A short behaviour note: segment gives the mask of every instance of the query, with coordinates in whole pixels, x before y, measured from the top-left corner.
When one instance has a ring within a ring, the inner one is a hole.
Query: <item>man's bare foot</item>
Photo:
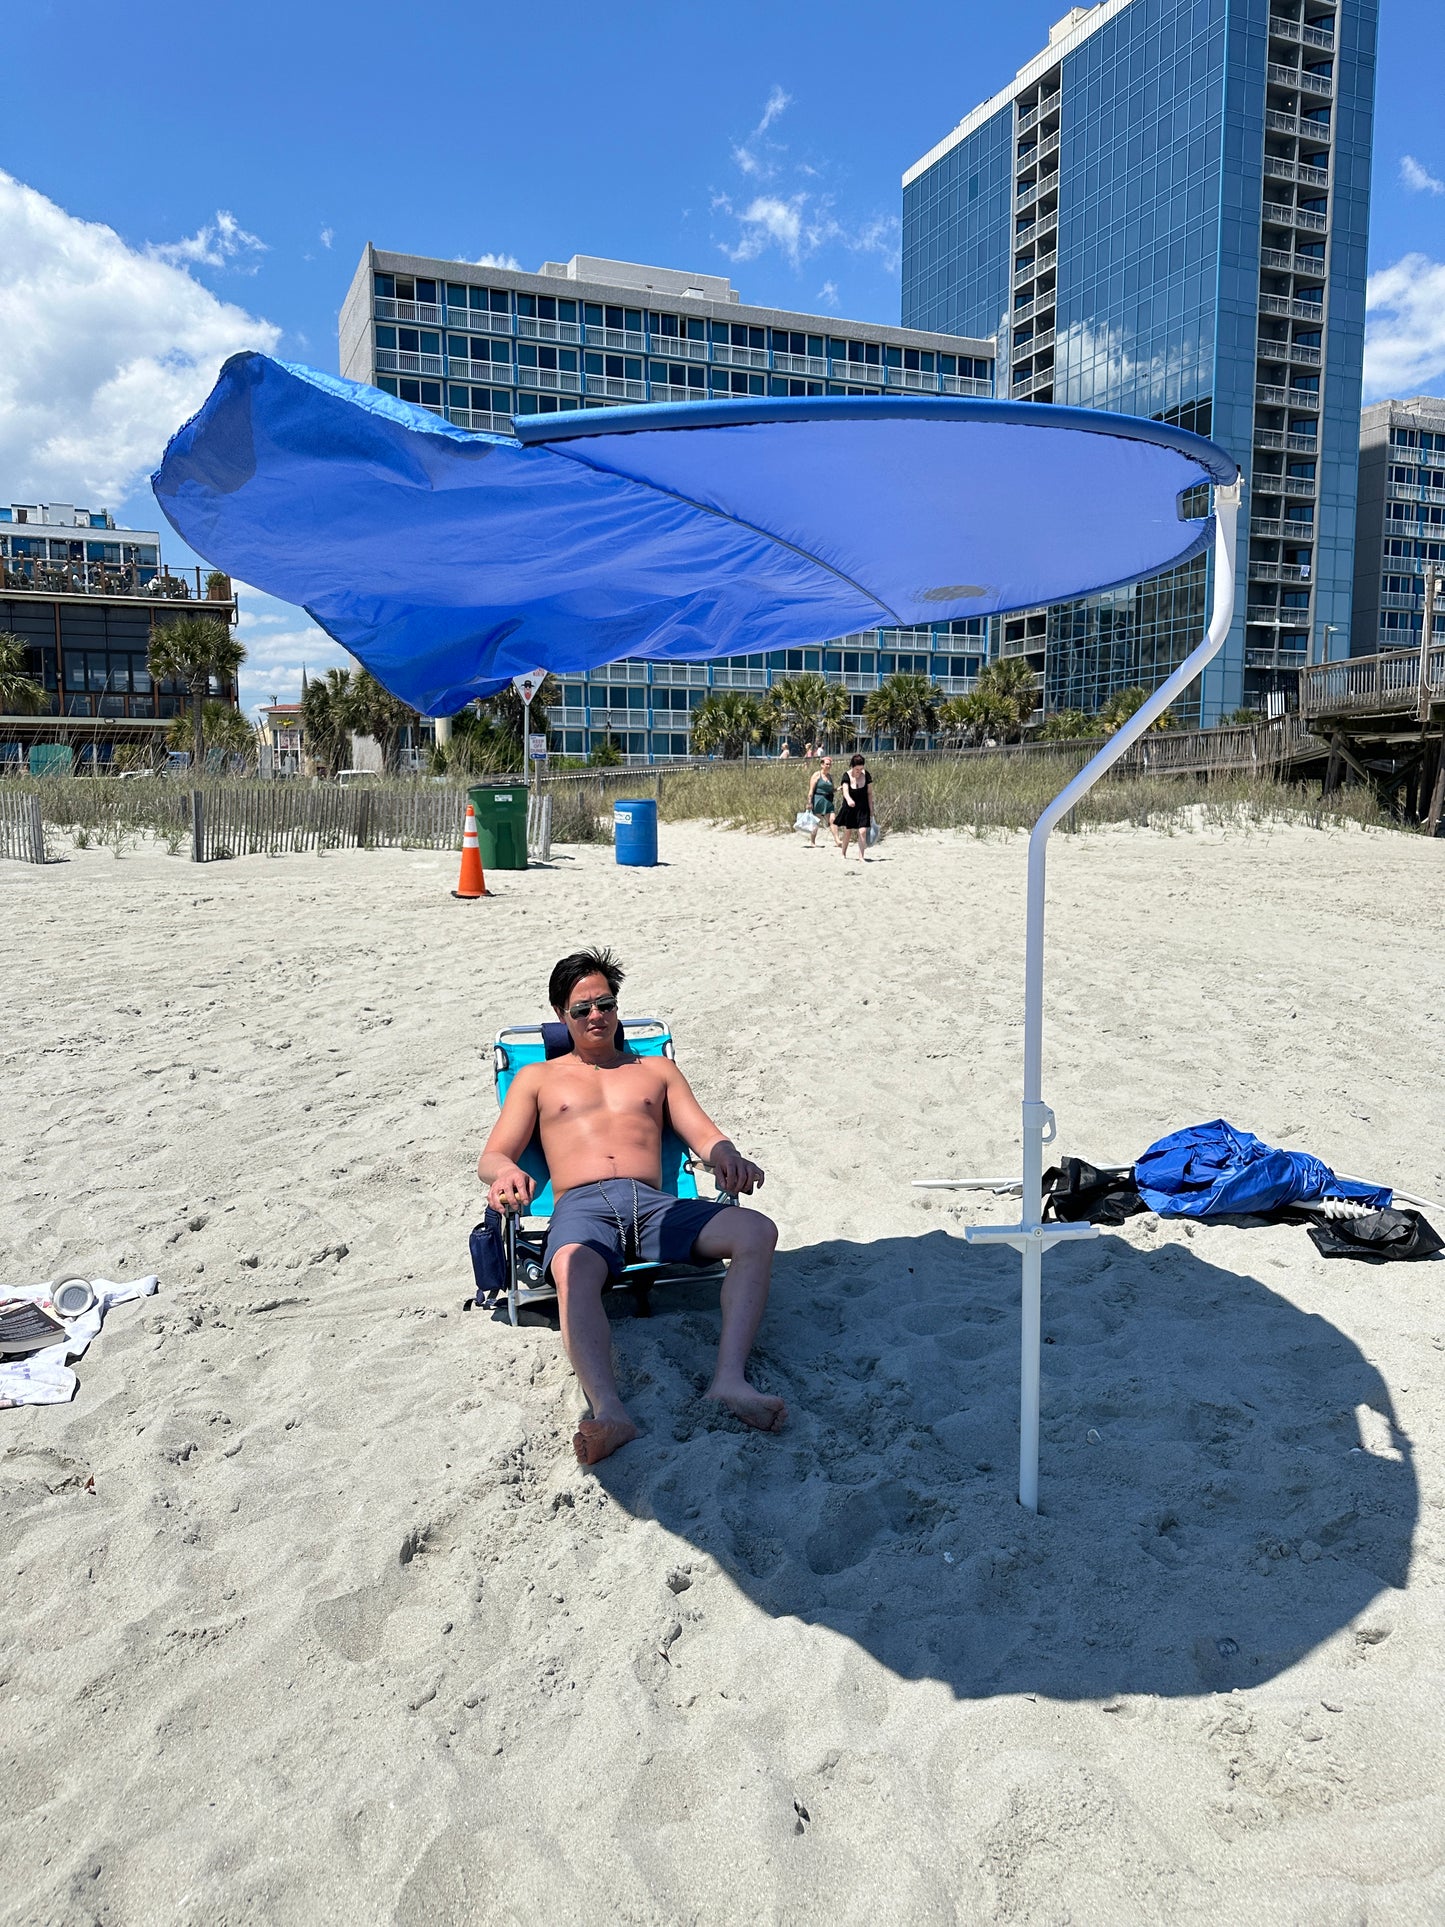
[[[721,1403],[749,1427],[765,1432],[780,1432],[787,1423],[788,1415],[786,1404],[782,1398],[760,1393],[744,1381],[739,1386],[713,1387],[705,1394],[706,1398]]]
[[[587,1467],[596,1464],[639,1436],[639,1429],[630,1419],[625,1417],[613,1420],[583,1419],[579,1423],[573,1442],[574,1451],[580,1464]]]

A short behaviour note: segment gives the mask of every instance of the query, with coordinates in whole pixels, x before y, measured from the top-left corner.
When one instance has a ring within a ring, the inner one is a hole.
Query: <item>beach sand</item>
[[[1131,1224],[1046,1261],[1042,1516],[1017,1507],[1017,1257],[963,1247],[961,1229],[1014,1207],[911,1192],[914,1176],[1008,1172],[1017,1165],[1024,837],[886,839],[866,872],[795,841],[664,825],[661,868],[619,871],[609,850],[572,847],[473,906],[451,901],[455,857],[399,851],[215,863],[89,850],[42,870],[3,865],[5,1277],[159,1272],[159,1296],[113,1313],[69,1407],[0,1412],[0,1760],[5,1922],[650,1922],[1409,1923],[1445,1921],[1445,1267],[1326,1262],[1299,1229]],[[1164,1131],[1219,1115],[1362,1176],[1445,1197],[1442,846],[1399,835],[1103,832],[1054,844],[1045,1083],[1066,1153],[1126,1163]],[[718,1323],[713,1290],[659,1292],[648,1321],[615,1304],[620,1377],[646,1437],[588,1476],[568,1450],[580,1400],[554,1332],[465,1312],[477,1152],[494,1116],[488,1045],[499,1025],[539,1017],[550,963],[584,940],[615,943],[628,967],[626,1012],[667,1015],[704,1106],[763,1164],[782,1242],[755,1374],[795,1415],[785,1437],[761,1438],[700,1403]]]

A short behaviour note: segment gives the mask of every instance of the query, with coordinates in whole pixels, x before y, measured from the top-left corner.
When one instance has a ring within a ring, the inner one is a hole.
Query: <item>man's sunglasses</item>
[[[583,1020],[595,1010],[603,1014],[614,1012],[617,1008],[617,998],[613,996],[606,996],[593,1000],[580,1001],[569,1006],[566,1015],[573,1020]]]

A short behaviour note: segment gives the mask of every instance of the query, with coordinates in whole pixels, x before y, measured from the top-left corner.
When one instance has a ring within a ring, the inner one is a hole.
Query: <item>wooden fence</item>
[[[40,864],[46,861],[45,837],[40,799],[35,793],[10,792],[0,789],[0,858]]]
[[[271,782],[191,790],[193,860],[206,861],[255,854],[280,854],[331,849],[397,847],[448,849],[459,847],[466,804],[465,794],[449,788],[374,789],[361,785],[344,789]]]

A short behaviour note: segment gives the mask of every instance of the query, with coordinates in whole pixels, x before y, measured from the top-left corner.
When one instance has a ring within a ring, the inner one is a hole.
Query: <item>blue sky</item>
[[[105,5],[92,0],[33,0],[25,12],[34,86],[10,90],[0,140],[0,339],[0,497],[103,503],[142,527],[159,520],[145,480],[171,428],[202,398],[223,355],[252,345],[335,370],[337,311],[364,242],[446,257],[509,256],[528,269],[579,252],[729,273],[747,301],[897,321],[900,173],[1040,47],[1065,0],[920,0],[900,16],[874,6],[580,7],[491,8],[437,0],[428,10],[315,0]],[[1372,252],[1372,375],[1380,391],[1445,393],[1445,118],[1432,108],[1445,67],[1445,7],[1440,0],[1382,0]],[[295,695],[300,667],[344,659],[297,611],[256,595],[243,597],[244,630],[253,658],[244,700]]]

